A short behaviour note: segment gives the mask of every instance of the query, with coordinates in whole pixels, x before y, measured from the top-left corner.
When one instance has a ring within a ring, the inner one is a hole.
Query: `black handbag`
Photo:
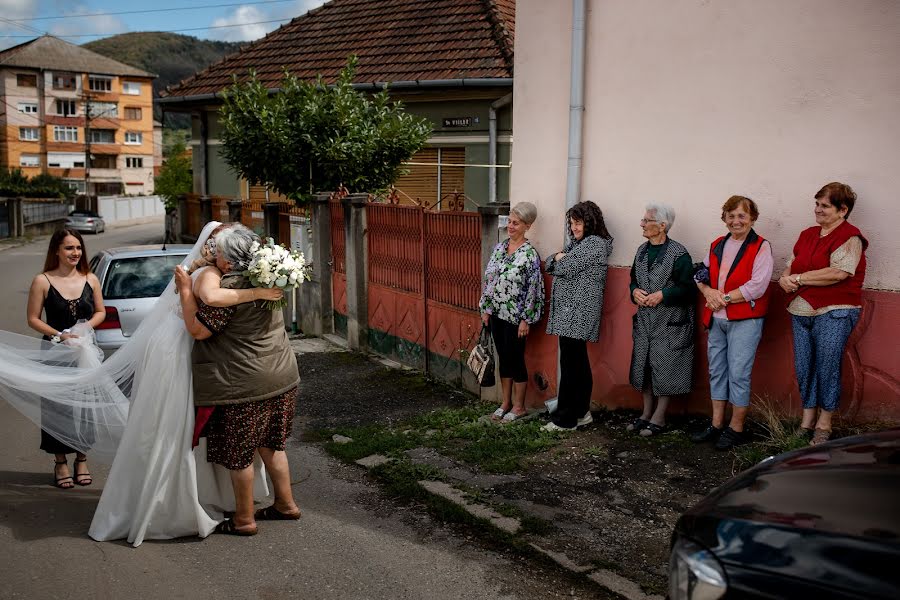
[[[473,373],[476,379],[481,387],[490,387],[495,385],[495,369],[493,340],[487,325],[483,325],[480,333],[479,340],[470,353],[466,363],[468,367]]]

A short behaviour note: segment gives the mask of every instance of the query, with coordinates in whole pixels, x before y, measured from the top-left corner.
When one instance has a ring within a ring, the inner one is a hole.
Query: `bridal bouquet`
[[[281,245],[275,243],[272,238],[266,238],[265,244],[260,244],[256,241],[251,248],[254,255],[247,270],[242,274],[248,278],[254,287],[271,288],[276,287],[286,291],[295,289],[308,278],[306,263],[302,253],[288,250]],[[287,300],[283,298],[275,301],[265,301],[264,307],[273,310],[280,309],[287,305]]]

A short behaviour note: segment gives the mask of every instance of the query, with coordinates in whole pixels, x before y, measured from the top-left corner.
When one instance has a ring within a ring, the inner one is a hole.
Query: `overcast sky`
[[[205,39],[231,41],[247,41],[259,38],[295,17],[323,4],[326,0],[252,0],[244,3],[232,0],[158,0],[154,2],[129,0],[0,0],[0,49],[25,42],[46,32],[77,44],[116,34],[137,31],[173,31]],[[130,12],[152,10],[157,12]]]

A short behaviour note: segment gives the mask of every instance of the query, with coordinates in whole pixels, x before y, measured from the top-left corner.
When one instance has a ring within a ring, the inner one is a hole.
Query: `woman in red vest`
[[[731,196],[722,207],[721,217],[729,233],[714,240],[704,260],[704,268],[698,270],[695,280],[705,299],[701,322],[708,328],[708,355],[712,409],[712,422],[706,429],[692,437],[693,442],[715,442],[715,449],[727,450],[746,441],[744,422],[749,409],[751,373],[769,302],[769,289],[773,268],[772,246],[754,231],[753,226],[759,215],[758,207],[752,199],[741,196]],[[725,413],[728,402],[733,406],[729,425],[725,427]]]
[[[866,266],[865,252],[868,242],[859,229],[846,221],[856,202],[856,193],[846,184],[835,182],[825,185],[815,196],[815,217],[817,225],[801,232],[790,259],[779,281],[783,290],[793,297],[788,307],[792,317],[795,369],[803,405],[801,432],[811,438],[811,446],[821,443],[831,438],[832,416],[839,406],[841,387],[841,365],[843,352],[848,338],[859,317],[862,304],[862,287]]]

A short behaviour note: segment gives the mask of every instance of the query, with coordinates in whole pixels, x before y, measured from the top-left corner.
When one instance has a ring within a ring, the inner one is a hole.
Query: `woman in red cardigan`
[[[826,184],[815,196],[815,217],[817,225],[801,232],[790,259],[779,281],[782,290],[794,296],[787,309],[792,315],[795,368],[803,404],[801,432],[811,438],[811,446],[821,443],[831,438],[832,416],[839,406],[841,387],[841,359],[847,340],[860,315],[862,303],[862,287],[866,266],[865,251],[869,243],[859,230],[847,221],[856,201],[856,195],[848,185],[837,182]]]

